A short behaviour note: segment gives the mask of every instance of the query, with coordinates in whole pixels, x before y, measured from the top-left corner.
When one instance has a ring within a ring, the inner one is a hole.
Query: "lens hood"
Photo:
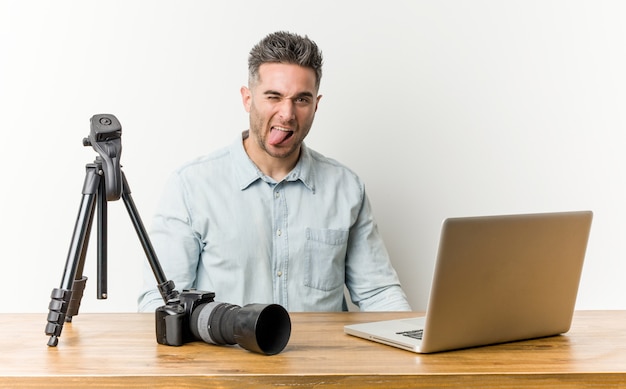
[[[251,351],[268,355],[274,355],[280,353],[285,347],[289,341],[291,330],[291,321],[288,313],[281,305],[275,304],[249,304],[238,310],[234,330],[234,337],[237,344],[246,349]]]

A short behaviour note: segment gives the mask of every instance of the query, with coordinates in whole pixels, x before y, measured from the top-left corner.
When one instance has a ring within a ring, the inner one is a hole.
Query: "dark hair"
[[[321,52],[316,44],[306,36],[303,37],[296,34],[283,31],[279,31],[268,35],[264,38],[251,49],[248,60],[249,78],[249,83],[251,84],[258,79],[258,72],[261,65],[265,63],[283,63],[294,64],[314,70],[316,75],[316,88],[319,88],[322,75],[322,64],[323,60]]]

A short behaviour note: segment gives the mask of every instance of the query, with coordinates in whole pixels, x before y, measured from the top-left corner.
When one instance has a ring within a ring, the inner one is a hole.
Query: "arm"
[[[401,286],[395,270],[392,265],[372,212],[368,197],[363,190],[363,201],[356,221],[350,231],[346,261],[346,285],[349,291],[351,299],[362,311],[402,311],[411,310]]]
[[[194,285],[201,247],[200,239],[191,226],[191,214],[186,199],[186,193],[183,182],[178,175],[174,174],[170,178],[165,188],[164,193],[158,206],[151,229],[150,238],[161,265],[168,280],[173,280],[177,290],[188,289]],[[164,304],[162,297],[156,288],[156,282],[151,270],[146,263],[143,273],[144,284],[139,300],[139,311],[151,311]]]

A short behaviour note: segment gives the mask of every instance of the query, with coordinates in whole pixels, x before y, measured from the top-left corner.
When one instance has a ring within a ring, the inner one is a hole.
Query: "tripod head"
[[[106,190],[106,200],[111,201],[118,200],[122,193],[122,177],[120,165],[121,149],[122,149],[121,140],[122,130],[121,125],[117,118],[111,114],[96,114],[90,120],[90,133],[88,137],[83,139],[83,146],[92,146],[99,155],[98,159],[102,162],[102,166]]]

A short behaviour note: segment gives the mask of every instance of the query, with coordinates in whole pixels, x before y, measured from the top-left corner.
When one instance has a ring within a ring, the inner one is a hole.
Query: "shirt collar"
[[[243,145],[243,140],[248,137],[249,131],[245,130],[242,135],[231,147],[231,151],[237,176],[237,181],[241,190],[248,188],[251,184],[260,179],[269,183],[276,183],[273,179],[264,175],[248,156]],[[301,146],[301,153],[298,162],[294,168],[282,181],[300,181],[310,190],[314,193],[315,187],[313,163],[313,159],[310,151],[303,142]]]

